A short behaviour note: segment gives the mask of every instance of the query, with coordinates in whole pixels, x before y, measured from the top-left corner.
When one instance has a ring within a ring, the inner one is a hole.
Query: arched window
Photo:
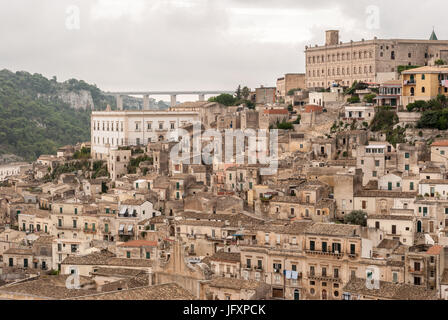
[[[300,294],[298,289],[295,289],[294,292],[294,300],[300,300]]]
[[[422,87],[421,91],[422,89],[422,93],[425,93],[425,87]]]

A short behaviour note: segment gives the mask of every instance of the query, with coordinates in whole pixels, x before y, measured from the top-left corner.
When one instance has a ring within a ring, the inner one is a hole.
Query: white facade
[[[428,195],[426,196],[433,197],[439,197],[442,199],[447,199],[448,197],[448,180],[432,180],[434,181],[428,180],[430,181],[421,181],[419,185],[419,194],[423,196]]]
[[[9,177],[16,175],[18,175],[26,170],[28,170],[32,169],[32,165],[31,165],[24,163],[9,163],[11,164],[0,165],[0,181],[3,181]]]
[[[359,106],[346,106],[345,109],[345,118],[349,120],[357,120],[369,122],[373,120],[375,113],[374,107],[372,106],[368,106],[363,105]]]
[[[102,159],[106,160],[111,148],[116,148],[120,146],[132,146],[145,145],[151,142],[169,140],[168,134],[176,129],[200,120],[199,114],[196,112],[154,111],[142,110],[144,111],[98,111],[92,112],[91,121],[91,132],[92,154],[94,159]]]

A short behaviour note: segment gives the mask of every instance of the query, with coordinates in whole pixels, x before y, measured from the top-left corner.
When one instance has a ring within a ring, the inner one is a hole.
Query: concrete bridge
[[[105,92],[104,94],[108,95],[115,96],[117,100],[117,110],[123,110],[123,96],[143,96],[143,109],[145,110],[149,109],[149,97],[153,95],[163,95],[171,97],[171,107],[174,107],[177,103],[177,95],[197,95],[199,101],[205,101],[205,95],[234,94],[234,91],[222,91],[218,90],[214,91],[211,90],[207,91],[134,91],[112,92]]]

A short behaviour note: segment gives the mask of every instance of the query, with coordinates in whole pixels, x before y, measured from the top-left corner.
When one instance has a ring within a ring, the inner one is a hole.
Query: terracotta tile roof
[[[448,184],[448,179],[432,179],[428,180],[424,179],[426,180],[422,180],[418,183],[421,184]]]
[[[225,288],[239,290],[256,290],[256,289],[265,287],[270,285],[263,282],[258,281],[254,280],[247,280],[231,278],[219,277],[215,277],[207,284],[211,287],[221,288]]]
[[[448,73],[448,67],[446,66],[425,66],[421,67],[408,70],[402,72],[402,74],[411,74],[430,73]]]
[[[448,140],[441,140],[433,142],[431,146],[434,147],[447,147],[448,145]]]
[[[270,110],[264,110],[264,114],[277,115],[288,115],[289,113],[289,111],[285,109],[274,109]]]
[[[98,294],[87,295],[77,298],[77,300],[196,300],[198,299],[189,292],[178,285],[179,284],[172,283],[168,284],[165,284],[138,288]]]
[[[241,258],[241,253],[232,253],[220,251],[218,252],[216,252],[213,256],[209,257],[209,260],[212,261],[217,261],[236,262],[240,262]]]
[[[306,113],[319,112],[323,112],[323,108],[322,106],[314,105],[306,105],[304,108],[304,112]]]
[[[406,284],[397,284],[390,282],[380,281],[379,289],[368,289],[366,286],[366,279],[351,279],[344,288],[343,291],[349,293],[376,297],[381,299],[402,300],[437,300],[437,292],[433,290],[430,290],[425,287]]]
[[[147,268],[152,266],[152,261],[145,259],[136,259],[118,258],[112,253],[106,250],[102,251],[93,253],[88,255],[82,256],[70,256],[64,259],[63,263],[61,264],[80,265],[112,266],[123,267],[136,267]]]
[[[22,248],[11,248],[5,251],[4,250],[4,254],[8,254],[25,255],[32,255],[32,249]]]
[[[143,271],[138,269],[116,268],[101,267],[96,269],[95,270],[92,274],[93,275],[109,276],[124,277],[134,277],[142,273],[143,273]]]
[[[97,291],[93,289],[82,289],[83,286],[90,285],[95,285],[94,281],[88,277],[80,276],[80,281],[81,289],[77,290],[67,289],[66,282],[68,275],[60,275],[58,276],[42,276],[32,280],[16,284],[4,286],[0,288],[0,292],[11,294],[23,295],[27,295],[44,299],[69,299],[74,297],[96,293]]]
[[[400,245],[400,241],[398,240],[387,239],[384,239],[378,244],[377,248],[382,249],[394,249]]]
[[[355,236],[359,237],[360,235],[359,231],[361,227],[353,225],[334,224],[326,223],[315,223],[305,230],[307,234],[327,235],[334,236],[349,236],[347,237]]]
[[[443,250],[443,246],[439,245],[436,245],[432,246],[429,250],[428,249],[426,253],[430,255],[436,255],[441,254],[439,253]]]

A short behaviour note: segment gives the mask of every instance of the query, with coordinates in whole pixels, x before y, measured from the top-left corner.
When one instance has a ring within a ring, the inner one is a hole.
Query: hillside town
[[[178,103],[175,98],[168,110],[151,109],[145,98],[141,110],[127,109],[118,95],[117,105],[91,114],[91,140],[61,147],[55,155],[42,155],[33,163],[13,162],[0,164],[0,299],[25,300],[429,300],[448,300],[448,115],[448,41],[438,40],[434,30],[428,40],[377,39],[341,42],[338,30],[328,30],[325,35],[325,43],[305,47],[305,73],[289,73],[272,80],[272,87],[261,86],[252,90],[238,90],[234,95],[241,103],[226,106],[218,96],[207,101],[202,93],[197,101]],[[215,152],[207,158],[203,149]],[[228,132],[239,132],[227,140]]]

